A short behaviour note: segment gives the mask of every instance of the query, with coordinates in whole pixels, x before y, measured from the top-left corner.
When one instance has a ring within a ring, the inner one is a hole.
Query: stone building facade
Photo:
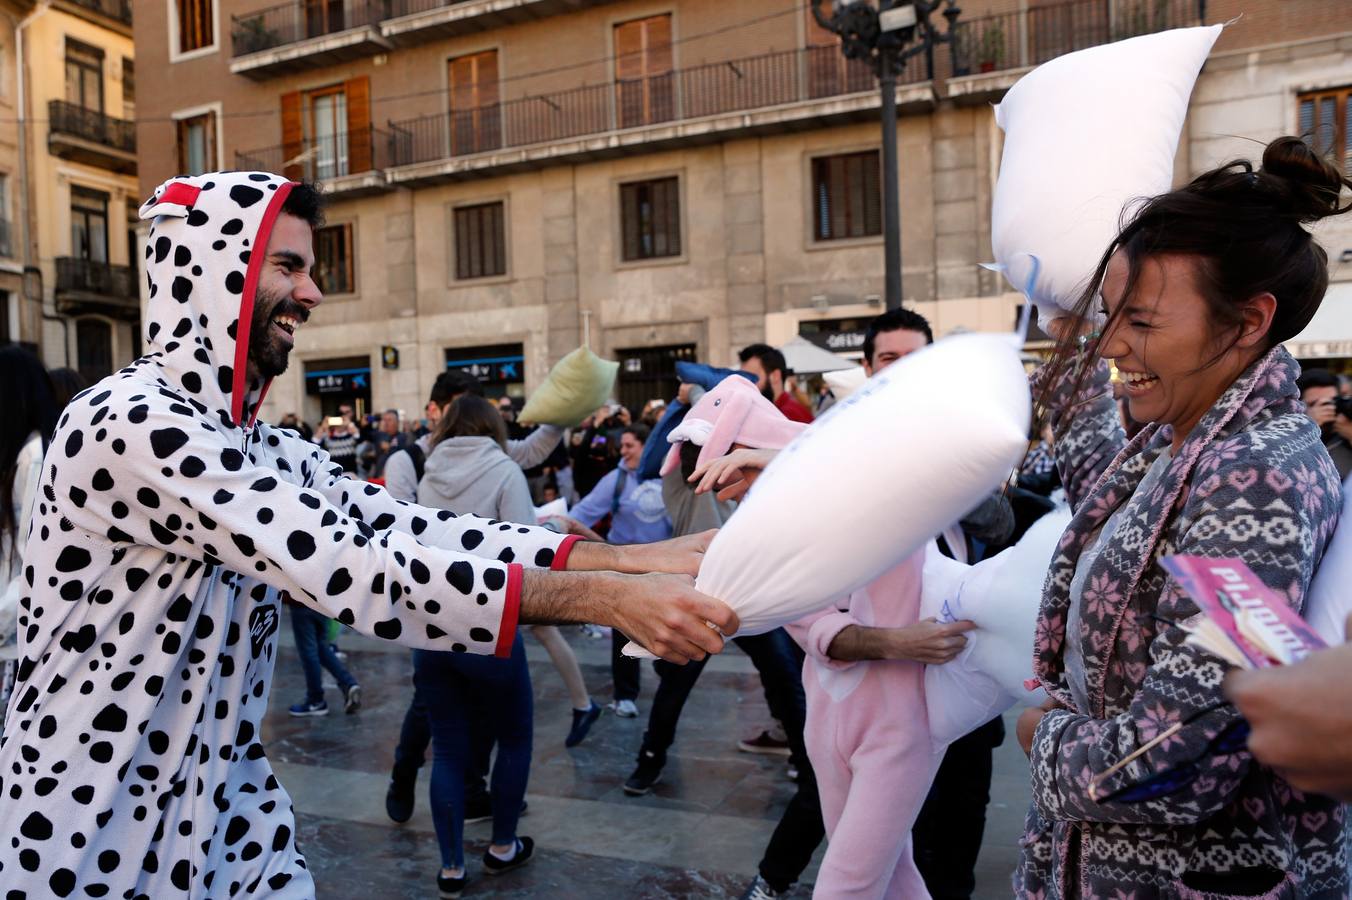
[[[140,308],[136,262],[134,213],[139,205],[135,139],[135,71],[130,0],[41,0],[31,4],[4,3],[0,26],[0,172],[0,220],[0,281],[7,327],[0,337],[35,349],[48,367],[74,367],[88,380],[100,378],[141,353]]]
[[[140,193],[193,163],[209,168],[270,168],[323,181],[334,200],[317,246],[328,300],[302,332],[291,370],[274,384],[265,414],[299,413],[311,421],[341,402],[421,411],[429,384],[448,364],[480,374],[492,393],[523,394],[538,384],[555,360],[582,343],[621,362],[620,394],[628,402],[669,392],[671,361],[691,357],[725,366],[747,342],[780,343],[800,333],[832,349],[851,350],[861,322],[882,310],[883,250],[878,208],[879,101],[874,83],[790,0],[501,0],[292,3],[265,8],[256,0],[153,0],[137,8],[136,41],[142,71],[152,72],[138,99]],[[929,316],[939,331],[1012,328],[1019,299],[979,264],[990,259],[989,212],[1001,141],[988,106],[1031,65],[1071,50],[1162,28],[1227,20],[1243,4],[1247,15],[1227,31],[1204,73],[1177,169],[1183,179],[1217,148],[1208,104],[1238,104],[1224,133],[1294,131],[1294,112],[1249,119],[1229,60],[1281,56],[1298,68],[1314,35],[1328,47],[1325,82],[1352,84],[1342,43],[1352,40],[1352,6],[1313,0],[1318,16],[1292,15],[1287,0],[1069,0],[969,0],[956,44],[911,61],[898,89],[904,302]],[[1284,72],[1252,71],[1260,88],[1295,97]]]

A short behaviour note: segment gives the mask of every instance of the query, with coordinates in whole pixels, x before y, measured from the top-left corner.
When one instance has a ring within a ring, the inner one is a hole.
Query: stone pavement
[[[647,703],[658,679],[645,665],[639,719],[627,720],[604,714],[582,746],[567,751],[562,743],[571,719],[566,692],[542,647],[526,637],[535,696],[535,751],[528,792],[529,809],[519,831],[536,839],[537,855],[529,866],[498,878],[482,876],[479,860],[490,836],[488,823],[466,826],[471,879],[465,897],[736,898],[754,874],[768,838],[794,789],[781,758],[739,753],[736,740],[755,735],[770,722],[757,676],[748,659],[733,647],[709,664],[689,700],[662,781],[651,796],[633,799],[622,792],[645,727]],[[412,685],[409,653],[349,633],[340,638],[349,668],[362,684],[364,709],[352,716],[342,714],[340,696],[330,681],[327,718],[289,718],[285,708],[304,697],[303,680],[288,628],[283,628],[276,681],[263,735],[276,773],[294,799],[300,844],[315,875],[319,898],[434,898],[439,855],[427,804],[427,767],[419,780],[416,815],[403,826],[391,824],[384,813],[384,795],[394,747]],[[1027,799],[1026,763],[1011,737],[997,753],[995,784],[978,876],[978,900],[1010,897],[1008,882]],[[591,639],[571,627],[563,630],[578,654],[588,685],[599,703],[609,700],[609,641]],[[808,897],[821,849],[794,896]]]

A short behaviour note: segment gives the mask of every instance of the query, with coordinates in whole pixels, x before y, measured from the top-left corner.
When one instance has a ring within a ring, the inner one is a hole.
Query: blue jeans
[[[533,735],[533,696],[523,641],[518,637],[513,643],[511,657],[507,660],[464,653],[416,650],[413,655],[415,688],[426,706],[432,739],[433,759],[429,796],[444,868],[458,868],[464,866],[463,833],[465,806],[465,772],[472,763],[471,722],[477,722],[497,743],[490,788],[493,814],[492,843],[505,846],[515,842],[517,825],[529,775]]]
[[[398,788],[412,791],[431,740],[427,708],[415,685],[412,697],[401,727],[399,740],[395,748],[391,779]],[[476,720],[470,722],[470,760],[465,769],[465,787],[468,795],[481,795],[489,793],[485,782],[490,772],[493,740],[488,728]]]
[[[290,603],[292,627],[306,682],[306,703],[314,704],[324,700],[321,666],[332,674],[344,693],[357,682],[334,654],[327,638],[328,618],[298,603]]]

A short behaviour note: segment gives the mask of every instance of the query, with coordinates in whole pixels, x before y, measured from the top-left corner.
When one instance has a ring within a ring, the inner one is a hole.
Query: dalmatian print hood
[[[563,567],[574,539],[549,531],[395,501],[380,487],[348,478],[319,446],[254,418],[267,384],[244,384],[245,348],[264,247],[290,184],[265,173],[217,173],[165,182],[141,211],[149,219],[150,353],[70,401],[43,461],[20,581],[17,675],[0,738],[0,789],[10,833],[0,844],[0,882],[11,896],[153,898],[314,897],[315,885],[296,843],[291,801],[270,768],[261,734],[277,652],[282,595],[375,638],[430,650],[508,655],[514,643],[524,567]]]
[[[239,426],[252,425],[268,383],[246,385],[246,360],[257,284],[271,230],[294,183],[264,172],[232,172],[173,178],[161,184],[139,210],[140,219],[152,221],[145,252],[149,295],[147,338],[151,352],[164,354],[159,364],[193,397],[222,415],[222,421]]]

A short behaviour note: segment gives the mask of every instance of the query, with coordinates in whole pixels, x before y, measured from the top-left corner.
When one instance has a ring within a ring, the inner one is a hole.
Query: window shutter
[[[188,174],[188,120],[180,119],[176,121],[177,157],[177,171],[181,174]]]
[[[292,180],[299,180],[303,177],[302,166],[297,160],[303,152],[303,138],[301,96],[300,91],[293,91],[281,96],[281,108],[283,156],[283,176]]]
[[[812,13],[812,4],[810,0],[804,5],[806,21],[805,33],[806,39],[805,43],[807,47],[837,46],[840,38],[834,33],[818,24]],[[829,18],[833,12],[833,5],[829,0],[824,5],[824,15]]]
[[[354,174],[368,171],[373,168],[372,151],[372,134],[370,118],[370,98],[369,77],[363,76],[346,81],[344,88],[346,100],[349,160],[349,171]]]
[[[661,75],[670,73],[673,67],[672,44],[672,22],[669,13],[644,20],[644,74],[648,76]]]
[[[216,171],[220,169],[220,163],[217,157],[217,128],[216,113],[213,111],[206,114],[204,128],[205,132],[206,150],[206,171]]]
[[[622,80],[636,79],[643,75],[643,21],[634,21],[615,26],[616,78]]]

